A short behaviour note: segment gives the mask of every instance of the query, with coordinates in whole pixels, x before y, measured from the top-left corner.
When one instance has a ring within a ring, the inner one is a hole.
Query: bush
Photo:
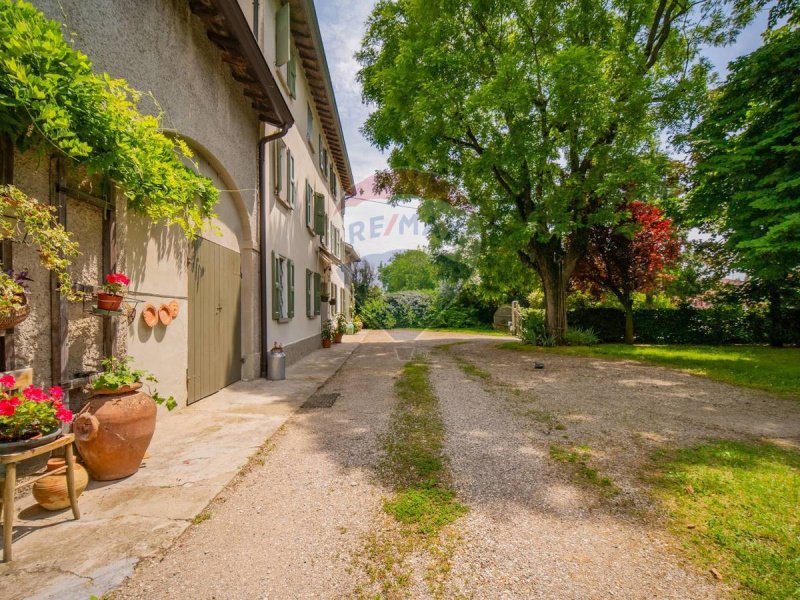
[[[364,326],[370,329],[376,329],[391,328],[395,326],[396,321],[387,304],[381,296],[377,298],[370,298],[365,301],[360,310],[360,317],[363,322]]]
[[[547,336],[545,324],[545,314],[543,309],[529,308],[531,309],[520,309],[520,337],[523,343],[534,345],[542,345]]]
[[[567,332],[565,336],[565,341],[568,346],[588,346],[595,345],[600,341],[597,335],[591,328],[587,329],[577,327],[572,327]]]
[[[388,309],[395,319],[395,326],[400,327],[423,327],[427,325],[427,318],[435,300],[435,292],[423,290],[417,291],[405,291],[390,293],[385,296]]]

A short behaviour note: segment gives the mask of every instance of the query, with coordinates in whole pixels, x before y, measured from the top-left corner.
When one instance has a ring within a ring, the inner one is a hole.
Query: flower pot
[[[113,395],[98,395],[91,398],[84,410],[73,423],[77,447],[89,472],[94,479],[105,481],[120,479],[131,475],[137,472],[154,433],[157,411],[155,402],[150,396],[142,392],[117,393]]]
[[[30,306],[27,301],[27,297],[23,296],[22,305],[20,308],[12,310],[9,314],[0,317],[0,330],[6,330],[15,327],[27,319],[30,314],[31,310]]]
[[[44,445],[58,438],[62,433],[62,428],[60,427],[54,431],[44,435],[40,434],[35,437],[23,440],[8,442],[0,442],[0,454],[11,454],[20,452]]]
[[[334,343],[342,343],[343,335],[342,333],[338,333],[338,331],[335,335],[334,339]]]
[[[331,348],[332,344],[332,340],[330,339],[324,339],[323,338],[322,343],[323,348]]]
[[[92,390],[92,395],[102,395],[106,396],[111,395],[120,395],[139,390],[142,386],[142,382],[137,382],[135,383],[122,385],[116,388],[101,388]]]
[[[97,308],[101,310],[112,311],[118,311],[124,298],[120,295],[104,293],[105,292],[97,292]]]
[[[44,508],[52,511],[64,509],[70,506],[67,482],[67,472],[61,473],[44,477],[35,482],[32,489],[33,496],[37,503]],[[75,472],[75,485],[76,497],[81,495],[88,483],[88,475],[83,466],[75,462],[73,457]],[[47,464],[47,471],[52,471],[65,466],[65,458],[51,458]]]

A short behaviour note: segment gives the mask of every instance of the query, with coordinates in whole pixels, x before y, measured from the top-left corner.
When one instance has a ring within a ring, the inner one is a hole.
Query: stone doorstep
[[[29,494],[17,503],[18,514],[14,531],[14,562],[0,564],[0,596],[5,600],[28,598],[67,600],[73,598],[84,600],[91,595],[99,597],[117,587],[132,573],[139,560],[169,548],[190,524],[234,477],[256,452],[304,402],[337,372],[363,339],[363,335],[355,335],[330,349],[316,351],[287,368],[287,379],[279,382],[260,380],[239,382],[173,414],[160,416],[153,440],[140,470],[134,476],[114,482],[92,481],[79,499],[82,519],[74,522],[69,509],[53,513],[38,507]]]

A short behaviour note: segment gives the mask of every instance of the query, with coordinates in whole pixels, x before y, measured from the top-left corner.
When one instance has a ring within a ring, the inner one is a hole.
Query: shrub
[[[387,307],[395,319],[395,326],[402,327],[423,327],[427,325],[427,317],[435,301],[436,296],[435,292],[424,290],[416,291],[404,291],[391,293],[387,294],[385,298]]]
[[[565,341],[568,346],[588,346],[595,345],[600,341],[597,335],[591,328],[587,329],[579,327],[572,327],[567,332],[565,336]]]
[[[547,336],[545,324],[545,314],[543,309],[532,309],[520,309],[520,337],[523,343],[534,345],[542,345]]]
[[[381,297],[375,298],[368,298],[360,308],[360,317],[363,322],[364,326],[370,329],[376,329],[391,328],[395,326],[396,321],[385,300]]]

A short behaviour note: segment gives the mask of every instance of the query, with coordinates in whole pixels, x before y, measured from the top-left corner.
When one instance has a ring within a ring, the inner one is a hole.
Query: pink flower
[[[48,392],[49,396],[55,400],[61,400],[64,395],[63,389],[58,386],[54,386],[49,388]]]
[[[129,278],[125,274],[119,273],[112,273],[105,276],[106,283],[128,286],[130,282]]]
[[[72,421],[73,417],[73,413],[71,410],[67,409],[62,406],[56,410],[56,418],[63,422],[68,423]]]
[[[45,393],[43,389],[32,385],[30,385],[22,391],[23,396],[28,400],[36,402],[40,402],[50,400],[49,396]]]
[[[13,396],[9,398],[5,401],[16,407],[22,403],[22,400],[17,396]]]
[[[16,410],[16,406],[9,401],[2,401],[0,404],[0,416],[6,416],[4,417],[12,416]]]
[[[11,375],[6,374],[0,377],[0,385],[7,389],[11,389],[15,386],[16,382],[15,378]]]

